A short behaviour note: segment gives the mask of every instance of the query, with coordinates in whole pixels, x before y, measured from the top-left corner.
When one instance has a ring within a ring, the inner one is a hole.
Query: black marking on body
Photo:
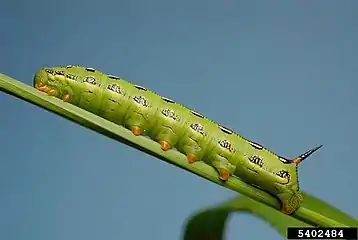
[[[107,86],[107,89],[118,94],[125,95],[124,92],[120,86],[116,84],[111,84]]]
[[[148,102],[144,97],[140,96],[134,96],[133,99],[135,102],[145,107],[149,107],[149,103]]]
[[[65,74],[65,72],[61,70],[56,70],[55,73],[56,75],[60,75],[64,76]]]
[[[191,110],[191,113],[196,116],[200,118],[204,118],[205,117],[201,114],[193,110]]]
[[[98,84],[97,83],[96,79],[94,77],[90,76],[86,76],[83,81],[84,82],[94,85]]]
[[[289,182],[290,180],[290,175],[288,171],[286,170],[280,170],[280,171],[276,173],[276,175],[282,178],[288,179]]]
[[[108,75],[108,78],[116,80],[120,80],[120,77],[113,75]]]
[[[204,135],[205,134],[203,126],[197,123],[192,123],[191,125],[190,123],[190,128],[194,131],[200,133],[202,135]]]
[[[71,74],[67,74],[66,77],[66,78],[74,80],[77,80],[77,76]]]
[[[74,67],[71,65],[67,65],[66,68],[68,69]]]
[[[45,72],[51,75],[55,76],[57,75],[64,76],[69,79],[76,80],[77,80],[77,76],[73,75],[69,73],[65,73],[64,71],[59,70],[45,69]]]
[[[217,126],[221,129],[220,130],[227,134],[232,134],[233,132],[233,131],[223,126],[219,125]]]
[[[300,189],[298,175],[298,167],[296,167],[296,173],[297,181],[296,179],[297,188],[296,188],[299,193]]]
[[[229,151],[229,152],[233,152],[234,150],[231,143],[227,140],[219,140],[218,142],[220,146],[221,147]]]
[[[163,100],[168,103],[175,103],[175,101],[171,99],[165,97],[161,97],[162,99]]]
[[[63,71],[61,70],[57,70],[47,69],[45,71],[50,74],[53,75],[59,75],[64,76],[67,74]]]
[[[261,150],[263,149],[263,146],[257,143],[250,141],[249,140],[250,145],[256,149]]]
[[[288,159],[283,157],[279,156],[279,160],[284,163],[287,164],[291,163],[291,160]]]
[[[138,89],[143,91],[147,91],[147,89],[146,88],[139,85],[134,85],[134,87]]]
[[[162,109],[161,111],[162,115],[163,115],[176,121],[180,121],[180,119],[178,115],[176,115],[174,111],[170,109]]]
[[[110,101],[117,104],[120,104],[120,102],[115,99],[111,98],[109,98]],[[114,111],[114,109],[111,109],[111,111]]]
[[[93,68],[88,67],[84,69],[87,71],[90,72],[95,72],[95,69]]]
[[[256,155],[254,155],[248,158],[248,160],[252,163],[256,165],[257,165],[262,168],[264,164],[262,158]]]
[[[55,75],[55,71],[51,69],[45,69],[46,72],[51,75]]]

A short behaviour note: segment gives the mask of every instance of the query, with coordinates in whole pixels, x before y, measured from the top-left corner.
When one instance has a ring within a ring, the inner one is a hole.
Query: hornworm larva
[[[299,188],[297,170],[298,164],[322,146],[316,147],[293,159],[288,159],[277,155],[257,143],[248,140],[229,129],[211,121],[201,114],[183,106],[168,98],[159,96],[143,87],[132,84],[118,77],[105,74],[95,69],[76,66],[68,66],[64,67],[42,68],[34,76],[34,86],[39,90],[91,112],[128,129],[136,135],[143,135],[159,143],[164,152],[172,148],[187,156],[188,164],[193,164],[197,161],[202,161],[216,169],[221,180],[226,181],[230,177],[237,177],[250,184],[258,187],[276,196],[281,202],[283,213],[290,214],[295,211],[300,205],[302,198]]]

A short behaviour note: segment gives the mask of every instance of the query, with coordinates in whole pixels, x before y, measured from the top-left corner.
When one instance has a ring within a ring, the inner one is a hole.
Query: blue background
[[[237,131],[248,138],[261,143],[276,152],[290,158],[321,143],[325,146],[300,167],[301,188],[325,200],[353,216],[358,217],[356,181],[357,157],[357,86],[358,64],[357,1],[245,1],[181,0],[81,1],[77,0],[47,1],[3,0],[0,4],[0,71],[31,85],[34,72],[42,66],[79,64],[124,77],[204,113],[210,118]],[[152,239],[159,240],[180,239],[183,225],[189,216],[200,209],[208,207],[233,197],[235,193],[77,125],[37,107],[0,93],[0,240],[37,240]],[[270,226],[251,216],[235,214],[228,225],[228,239],[282,239]]]

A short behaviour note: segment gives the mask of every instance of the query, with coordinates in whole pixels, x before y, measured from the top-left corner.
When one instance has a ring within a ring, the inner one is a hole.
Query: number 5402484
[[[310,228],[288,228],[287,234],[287,238],[290,239],[344,239],[357,239],[357,228],[316,228],[312,227]]]
[[[301,237],[312,238],[329,238],[333,237],[334,238],[338,236],[338,237],[342,238],[344,237],[343,230],[327,229],[323,230],[323,229],[302,230],[302,229],[298,231],[298,237],[303,238]]]

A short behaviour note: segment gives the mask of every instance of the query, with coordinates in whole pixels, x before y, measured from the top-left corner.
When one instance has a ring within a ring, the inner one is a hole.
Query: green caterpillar
[[[287,214],[293,213],[299,206],[303,198],[299,190],[298,176],[297,169],[298,164],[322,146],[316,147],[293,159],[288,159],[277,155],[257,143],[248,140],[227,128],[211,121],[201,114],[183,106],[168,98],[160,96],[141,86],[134,85],[116,76],[108,75],[92,68],[71,65],[64,67],[41,68],[34,76],[34,86],[41,91],[84,109],[126,128],[138,136],[145,136],[159,143],[164,152],[173,148],[187,156],[188,164],[193,164],[197,161],[202,161],[216,169],[221,180],[226,181],[230,177],[237,177],[244,181],[276,196],[281,201],[281,211]]]

